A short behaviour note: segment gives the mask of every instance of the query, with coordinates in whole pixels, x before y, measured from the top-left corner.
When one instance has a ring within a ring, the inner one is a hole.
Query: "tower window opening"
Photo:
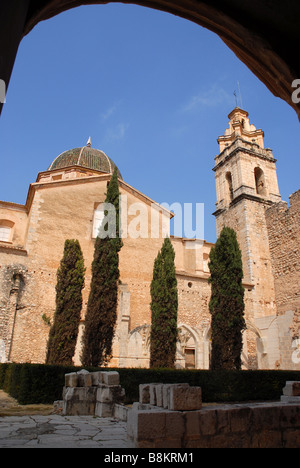
[[[254,171],[255,178],[256,192],[258,195],[262,195],[262,196],[266,195],[266,187],[264,173],[261,168],[257,167],[256,167]]]
[[[228,191],[230,203],[233,199],[233,189],[232,180],[232,176],[230,172],[227,172],[226,177]]]

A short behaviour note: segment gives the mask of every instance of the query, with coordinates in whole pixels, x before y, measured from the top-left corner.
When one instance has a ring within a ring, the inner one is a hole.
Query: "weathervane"
[[[236,107],[238,107],[237,96],[237,94],[235,90],[234,93],[233,93],[235,97],[235,101]]]
[[[244,108],[243,107],[242,98],[240,88],[239,82],[237,82],[238,88],[239,98],[240,102],[240,106],[238,106],[238,99],[236,89],[233,94],[234,94],[235,98],[236,107]]]

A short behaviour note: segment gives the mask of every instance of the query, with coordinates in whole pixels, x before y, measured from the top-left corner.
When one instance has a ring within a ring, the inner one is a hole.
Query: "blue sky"
[[[216,241],[214,212],[216,198],[213,168],[215,156],[218,152],[217,138],[228,127],[228,115],[235,106],[234,92],[240,83],[243,108],[249,112],[251,123],[265,131],[265,145],[273,149],[277,162],[279,186],[283,200],[287,201],[290,194],[299,189],[299,122],[295,112],[283,101],[273,96],[268,90],[226,46],[215,34],[193,23],[166,13],[132,5],[111,4],[76,8],[38,25],[21,43],[0,122],[0,199],[25,204],[29,184],[35,181],[38,172],[46,170],[57,155],[68,149],[85,145],[90,135],[93,147],[103,150],[118,166],[125,181],[158,202],[204,203],[205,215],[204,237],[209,242]]]

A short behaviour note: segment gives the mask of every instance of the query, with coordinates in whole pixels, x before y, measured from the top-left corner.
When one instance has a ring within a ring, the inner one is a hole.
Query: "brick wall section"
[[[286,202],[282,202],[275,204],[266,210],[266,218],[274,279],[275,283],[276,301],[279,315],[282,315],[289,311],[294,311],[294,316],[292,330],[292,337],[299,337],[300,329],[300,293],[299,289],[300,279],[300,189],[289,197],[290,204],[289,208]]]

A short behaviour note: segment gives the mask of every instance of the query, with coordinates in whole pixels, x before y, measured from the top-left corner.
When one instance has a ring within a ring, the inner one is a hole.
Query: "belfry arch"
[[[129,3],[164,11],[192,21],[216,33],[223,41],[236,55],[267,87],[274,95],[286,101],[296,112],[300,120],[300,103],[293,102],[293,82],[300,79],[300,66],[295,47],[299,43],[300,27],[300,2],[296,0],[291,0],[287,3],[280,0],[274,0],[271,5],[268,0],[204,0],[126,0],[122,3]],[[20,41],[41,21],[46,20],[69,9],[84,5],[114,3],[102,0],[11,0],[7,2],[1,2],[0,9],[0,77],[8,87]],[[0,112],[4,105],[0,103]]]

